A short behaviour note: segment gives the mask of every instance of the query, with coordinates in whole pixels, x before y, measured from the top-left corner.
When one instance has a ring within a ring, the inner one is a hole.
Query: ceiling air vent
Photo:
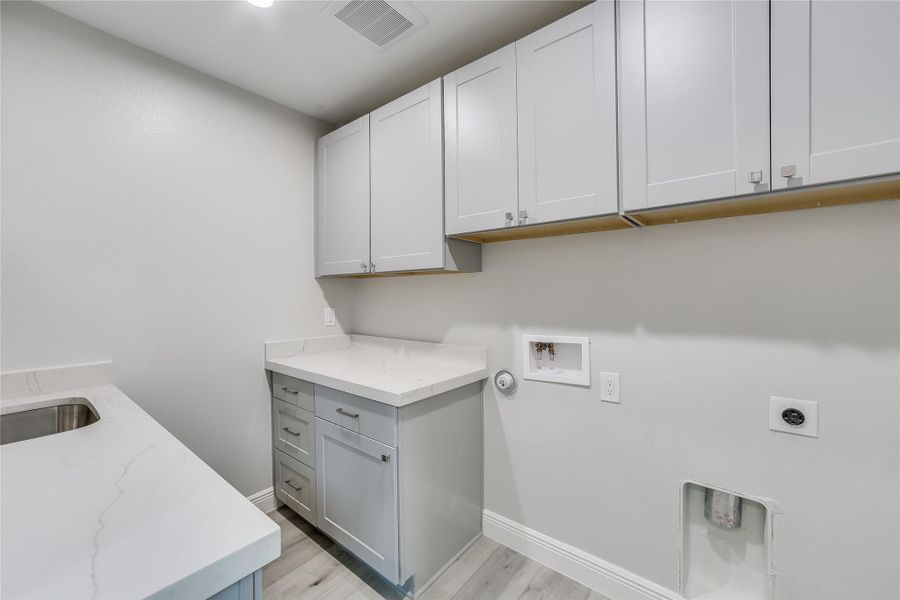
[[[402,37],[423,26],[426,21],[423,15],[408,2],[377,0],[344,0],[329,3],[324,10],[332,14],[358,33],[380,48],[385,48]]]

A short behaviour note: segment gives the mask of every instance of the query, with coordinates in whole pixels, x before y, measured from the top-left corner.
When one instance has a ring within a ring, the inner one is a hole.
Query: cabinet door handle
[[[359,413],[352,413],[348,412],[341,408],[337,408],[336,411],[339,414],[352,418],[359,418]]]
[[[360,265],[361,269],[363,272],[367,272],[368,270],[368,265],[365,263],[361,263]]]
[[[385,453],[381,455],[382,462],[388,462],[390,459],[390,454]]]
[[[287,480],[286,479],[285,484],[292,488],[296,491],[300,492],[303,488],[303,486],[297,486],[293,484],[291,480]]]
[[[286,386],[282,386],[282,391],[292,394],[299,394],[299,390],[293,389]]]
[[[288,427],[283,427],[283,431],[284,431],[291,435],[299,437],[301,435],[300,432],[296,432],[292,430]]]
[[[788,187],[797,187],[803,185],[803,178],[796,175],[796,165],[790,164],[781,167],[781,175],[786,181]]]

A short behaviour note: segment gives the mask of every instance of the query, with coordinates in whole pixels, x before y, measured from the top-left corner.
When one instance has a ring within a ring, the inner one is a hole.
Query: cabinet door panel
[[[527,224],[617,212],[617,187],[614,4],[608,0],[600,0],[516,42],[519,154],[519,209],[527,211]]]
[[[620,2],[620,34],[621,161],[623,208],[636,209],[751,193],[769,183],[769,24],[768,2],[757,0],[647,0],[643,2]],[[759,173],[760,181],[751,182],[753,172]]]
[[[514,220],[505,217],[516,215],[518,204],[515,45],[509,45],[444,77],[446,233],[453,234],[492,229],[514,224]]]
[[[318,527],[393,583],[399,583],[397,467],[397,450],[317,417],[315,426],[317,439],[316,460]]]
[[[900,8],[899,1],[817,0],[772,3],[772,118],[774,186],[778,188],[850,179],[900,171]],[[790,179],[780,176],[782,167],[792,166],[794,174]]]
[[[443,154],[441,79],[431,83],[402,97],[371,113],[371,142],[372,194],[371,231],[372,261],[379,272],[440,268],[444,266]]]
[[[321,138],[317,144],[316,187],[316,254],[317,275],[334,275],[367,272],[369,262],[369,216],[370,196],[369,173],[369,116],[367,115]]]

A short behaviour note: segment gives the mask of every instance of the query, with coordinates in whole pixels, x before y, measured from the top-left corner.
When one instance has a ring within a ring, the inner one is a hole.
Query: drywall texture
[[[2,367],[3,371],[112,359],[120,388],[246,495],[271,486],[270,413],[262,344],[267,340],[340,332],[341,327],[323,328],[322,307],[333,305],[343,323],[348,312],[345,282],[317,282],[313,277],[312,211],[314,140],[326,130],[323,124],[145,51],[33,3],[2,2]]]
[[[594,385],[590,389],[523,380],[514,397],[501,397],[490,384],[485,389],[486,508],[669,587],[675,587],[677,500],[679,480],[693,479],[775,500],[783,511],[775,516],[776,598],[888,599],[898,597],[898,477],[898,445],[900,258],[900,203],[892,202],[488,245],[482,274],[367,280],[359,283],[353,321],[356,333],[487,345],[491,372],[506,367],[521,375],[520,335],[527,332],[590,336]],[[766,419],[770,394],[819,401],[819,439],[769,432]],[[622,405],[600,403],[599,371],[620,372]]]

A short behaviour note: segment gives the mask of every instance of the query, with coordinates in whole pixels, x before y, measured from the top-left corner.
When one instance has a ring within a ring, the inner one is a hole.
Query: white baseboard
[[[254,505],[264,513],[268,513],[274,511],[277,507],[276,501],[273,488],[269,487],[247,497]]]
[[[684,600],[679,594],[612,563],[490,511],[483,510],[483,531],[484,535],[614,600],[634,599],[641,600]]]

